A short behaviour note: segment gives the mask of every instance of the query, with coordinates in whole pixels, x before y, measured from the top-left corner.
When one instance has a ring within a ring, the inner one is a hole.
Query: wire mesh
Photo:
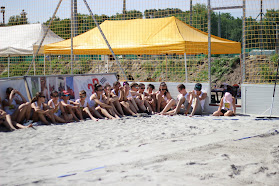
[[[242,32],[245,28],[245,48],[244,53],[245,59],[241,59],[241,66],[239,54],[231,55],[212,55],[211,62],[212,83],[227,81],[234,83],[271,83],[275,80],[276,61],[278,57],[278,45],[279,4],[278,0],[246,0],[245,15],[245,27],[242,29],[243,13],[243,8],[216,10],[212,11],[211,18],[212,34],[233,41],[242,42]],[[94,54],[89,52],[84,55],[74,55],[72,68],[70,54],[43,55],[41,52],[35,59],[35,66],[31,65],[29,74],[33,75],[70,74],[72,70],[74,74],[117,72],[121,81],[125,79],[121,67],[129,80],[142,81],[161,81],[186,82],[186,75],[189,82],[208,82],[208,57],[206,53],[187,54],[186,59],[183,54],[161,54],[151,55],[145,54],[139,55],[129,52],[117,56],[120,67],[112,55]],[[101,24],[108,20],[154,19],[174,16],[185,23],[204,32],[208,32],[208,25],[207,0],[177,0],[173,1],[165,0],[105,0],[101,1],[87,0],[98,23]],[[5,27],[17,25],[39,23],[44,25],[48,24],[59,0],[23,1],[16,0],[12,1],[4,0],[0,6],[5,6],[5,23],[0,26]],[[28,55],[6,56],[0,57],[0,77],[25,75],[32,61],[34,52]],[[71,0],[63,0],[50,28],[55,34],[64,39],[69,39],[71,35]],[[85,5],[83,0],[74,0],[73,35],[78,36],[96,27],[96,26]],[[240,0],[233,1],[224,0],[211,1],[211,8],[242,6],[244,1]],[[200,45],[199,48],[207,52],[207,45]],[[242,80],[239,68],[243,68],[244,78]],[[120,32],[116,28],[114,32]],[[133,31],[129,35],[134,35]]]

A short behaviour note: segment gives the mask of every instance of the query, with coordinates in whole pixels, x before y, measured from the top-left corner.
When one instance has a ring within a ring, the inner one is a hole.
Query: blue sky
[[[15,15],[19,15],[23,8],[27,14],[29,23],[44,22],[51,17],[59,1],[60,0],[0,0],[0,6],[6,6],[5,22],[7,23],[10,16]],[[146,9],[173,8],[179,8],[184,11],[189,9],[189,0],[126,0],[126,6],[127,10],[138,10],[142,12]],[[111,15],[122,12],[122,0],[87,0],[88,3],[92,10],[94,14],[102,14]],[[260,10],[260,0],[247,0],[247,15],[253,16],[253,17],[257,16]],[[70,0],[63,0],[63,1],[57,14],[58,17],[63,18],[70,17]],[[212,7],[224,6],[242,5],[242,0],[211,0]],[[279,9],[279,0],[264,0],[264,10],[266,9],[275,8]],[[85,6],[82,0],[78,0],[78,12],[81,13],[88,14],[88,11]],[[242,9],[237,9],[233,10],[224,10],[220,12],[230,12],[233,16],[238,17],[242,16]],[[207,3],[207,0],[193,0],[193,5],[197,3]],[[0,20],[2,23],[2,14]]]

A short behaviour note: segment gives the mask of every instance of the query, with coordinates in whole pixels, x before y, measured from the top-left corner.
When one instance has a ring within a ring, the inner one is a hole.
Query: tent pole
[[[73,0],[71,0],[71,74],[73,74]]]
[[[185,78],[187,84],[188,82],[188,76],[187,63],[187,57],[186,53],[184,53],[184,57],[185,67]]]
[[[63,0],[60,0],[55,10],[55,12],[54,12],[52,17],[48,25],[46,32],[45,32],[43,37],[39,45],[39,46],[36,51],[35,55],[33,55],[33,58],[31,64],[30,64],[28,69],[26,73],[26,75],[28,75],[30,70],[33,63],[35,63],[35,59],[38,54],[39,51],[42,45],[42,43],[43,43],[46,36],[50,28],[50,24],[51,25],[56,14],[62,1]]]
[[[45,53],[44,55],[44,76],[45,74],[46,62],[45,57]]]
[[[10,77],[9,73],[10,71],[10,56],[8,56],[8,77]]]
[[[208,76],[209,86],[208,95],[210,99],[211,97],[211,9],[210,0],[208,0]]]
[[[121,70],[123,74],[125,79],[126,79],[127,82],[128,80],[128,79],[125,73],[118,60],[115,54],[106,38],[106,37],[103,32],[95,18],[86,0],[84,0],[84,2],[87,8],[90,13],[91,17],[93,18],[94,22],[98,28],[100,33],[101,33],[101,34],[112,54],[117,63]]]
[[[34,61],[33,63],[34,73],[34,77],[36,73],[36,71],[35,67],[36,69],[35,62],[35,57],[33,53],[33,57]],[[33,60],[32,59],[32,61],[33,61]]]
[[[246,34],[245,26],[246,22],[245,24],[246,18],[246,0],[243,0],[243,11],[242,26],[242,83],[246,82],[245,81],[246,75],[245,62],[246,58],[245,60],[246,45],[245,47],[246,40],[246,36],[245,34]]]
[[[166,57],[166,80],[165,81],[169,80],[168,79],[168,75],[167,62],[167,54],[165,55]]]

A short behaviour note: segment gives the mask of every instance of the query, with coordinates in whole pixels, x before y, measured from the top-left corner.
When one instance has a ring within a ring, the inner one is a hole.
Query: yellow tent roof
[[[174,17],[169,17],[167,18],[145,19],[124,20],[114,21],[104,21],[100,26],[103,31],[115,54],[148,54],[152,55],[161,54],[174,54],[172,53],[181,54],[185,53],[188,54],[201,54],[199,53],[208,54],[208,38],[207,33],[201,31],[195,28],[190,26]],[[108,48],[97,27],[94,28],[73,38],[73,42],[74,54],[80,55],[91,54],[107,55],[112,54]],[[240,43],[214,36],[211,37],[211,54],[228,54],[241,53],[241,47]],[[44,50],[46,54],[71,54],[71,40],[69,39],[63,41],[47,45],[45,45]]]

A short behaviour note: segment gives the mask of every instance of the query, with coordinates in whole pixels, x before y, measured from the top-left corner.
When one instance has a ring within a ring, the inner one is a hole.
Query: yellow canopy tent
[[[169,17],[167,18],[145,19],[124,20],[114,21],[104,21],[100,26],[115,54],[135,54],[139,55],[144,54],[154,55],[163,54],[208,54],[208,37],[207,33],[201,31],[185,23],[174,17]],[[73,52],[77,55],[93,54],[106,55],[110,55],[111,53],[97,27],[73,38]],[[211,36],[211,54],[230,54],[241,53],[241,43],[214,36]],[[45,54],[71,54],[71,40],[69,39],[63,41],[51,44],[45,45],[44,50]]]

